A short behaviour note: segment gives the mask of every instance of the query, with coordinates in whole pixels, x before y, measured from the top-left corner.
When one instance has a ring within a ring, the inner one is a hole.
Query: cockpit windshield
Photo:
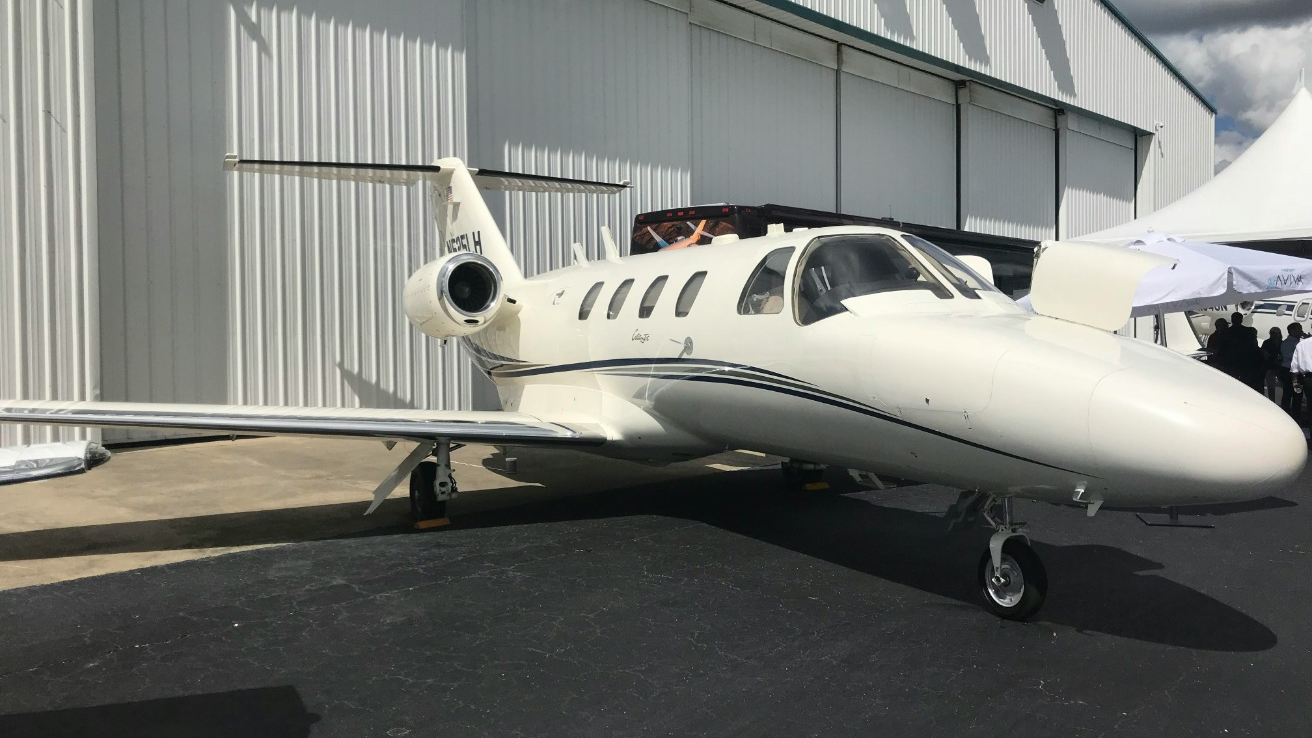
[[[968,298],[977,298],[980,291],[993,292],[1000,292],[995,286],[960,260],[932,242],[910,234],[903,234],[903,238],[914,248],[920,250],[925,257],[935,265],[956,289]]]
[[[798,323],[806,325],[845,311],[841,301],[857,296],[897,290],[922,289],[931,291],[940,298],[951,298],[951,293],[935,276],[931,274],[894,238],[881,234],[853,234],[817,238],[803,255],[797,272],[796,305]]]

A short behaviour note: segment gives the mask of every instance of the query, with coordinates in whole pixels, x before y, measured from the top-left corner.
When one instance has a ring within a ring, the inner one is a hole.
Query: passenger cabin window
[[[1297,320],[1301,321],[1307,318],[1309,313],[1309,309],[1312,308],[1312,304],[1306,301],[1302,301],[1296,307],[1294,317]]]
[[[758,265],[747,282],[739,301],[738,313],[742,315],[769,314],[777,314],[783,311],[785,284],[785,276],[790,259],[795,249],[790,247],[773,250]]]
[[[588,318],[597,299],[603,287],[604,282],[596,282],[589,290],[586,294],[580,306],[579,313],[579,320],[585,320]]]
[[[686,317],[689,313],[696,299],[707,274],[704,270],[691,276],[682,289],[676,303],[676,308],[675,313],[676,317]]]
[[[852,234],[818,238],[810,244],[801,259],[795,276],[796,316],[800,324],[807,325],[846,311],[841,301],[858,296],[900,290],[920,289],[929,290],[942,299],[951,299],[951,292],[915,260],[902,244],[891,237],[880,234]]]
[[[653,312],[665,285],[668,280],[668,276],[660,276],[651,284],[645,293],[640,304],[639,315],[640,318],[648,318]]]
[[[634,279],[627,279],[622,282],[616,290],[609,303],[607,318],[612,320],[617,318],[622,308],[628,293],[634,283]]]
[[[910,234],[904,234],[903,238],[914,248],[919,250],[964,297],[978,299],[978,292],[1000,292],[994,285],[963,262],[934,243]]]

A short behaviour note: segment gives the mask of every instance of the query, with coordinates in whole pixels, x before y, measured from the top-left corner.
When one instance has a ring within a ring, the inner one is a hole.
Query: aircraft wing
[[[101,427],[165,428],[215,432],[221,435],[295,435],[366,438],[388,440],[433,441],[443,439],[503,445],[600,445],[608,439],[604,429],[597,425],[546,421],[526,414],[497,411],[492,412],[207,405],[191,404],[17,401],[0,399],[0,422]]]

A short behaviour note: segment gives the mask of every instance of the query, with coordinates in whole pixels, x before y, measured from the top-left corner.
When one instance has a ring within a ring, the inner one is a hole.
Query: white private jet
[[[421,525],[445,524],[446,502],[457,494],[449,457],[451,441],[572,446],[613,457],[651,461],[683,460],[731,449],[749,449],[789,458],[784,471],[803,482],[824,464],[961,488],[957,514],[983,517],[995,530],[977,568],[984,606],[1004,618],[1023,619],[1036,613],[1047,592],[1047,575],[1013,514],[1013,497],[1080,505],[1092,516],[1102,505],[1170,506],[1248,500],[1282,489],[1299,475],[1307,458],[1303,434],[1281,409],[1232,379],[1171,350],[1110,333],[1126,321],[1137,280],[1163,257],[1095,245],[1046,244],[1036,264],[1032,297],[1039,316],[1020,308],[965,263],[920,238],[884,228],[845,226],[771,233],[760,238],[717,237],[711,245],[622,258],[605,231],[607,258],[589,263],[576,245],[574,266],[525,279],[478,188],[614,193],[618,185],[471,169],[452,157],[426,167],[249,160],[228,156],[224,167],[234,171],[392,184],[429,183],[443,254],[411,276],[404,291],[404,312],[423,333],[438,339],[459,338],[498,388],[503,412],[478,412],[75,402],[0,401],[0,420],[44,424],[180,428],[235,434],[353,436],[419,444],[377,489],[371,511],[408,475],[413,510]],[[1212,444],[1220,427],[1234,442]],[[1092,295],[1083,280],[1103,287]]]

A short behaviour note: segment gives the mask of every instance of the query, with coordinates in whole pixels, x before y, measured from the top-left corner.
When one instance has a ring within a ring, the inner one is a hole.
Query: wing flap
[[[608,439],[602,427],[584,423],[554,423],[521,413],[495,412],[202,405],[147,403],[0,401],[0,422],[101,427],[164,428],[215,432],[219,434],[324,436],[419,441],[442,439],[516,445],[600,445]]]

